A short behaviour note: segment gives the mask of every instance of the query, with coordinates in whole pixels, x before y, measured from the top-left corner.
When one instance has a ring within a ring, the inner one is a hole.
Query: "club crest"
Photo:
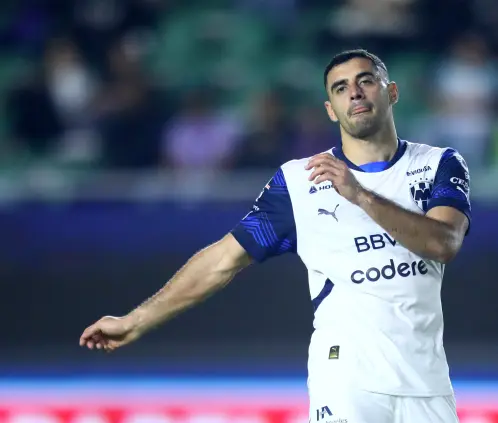
[[[420,209],[426,212],[428,208],[429,201],[431,197],[433,185],[431,181],[427,180],[420,180],[414,182],[410,184],[410,192],[413,199]]]

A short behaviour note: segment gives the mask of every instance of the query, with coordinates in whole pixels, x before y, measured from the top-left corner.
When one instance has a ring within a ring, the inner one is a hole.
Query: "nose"
[[[354,85],[352,88],[351,93],[350,91],[351,100],[360,100],[364,98],[364,94],[362,90],[358,85]]]

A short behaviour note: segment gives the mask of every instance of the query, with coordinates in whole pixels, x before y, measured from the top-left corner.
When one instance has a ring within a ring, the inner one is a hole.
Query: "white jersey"
[[[424,396],[450,395],[452,390],[443,344],[443,317],[440,293],[445,265],[421,257],[399,244],[387,228],[380,227],[360,208],[339,195],[327,181],[317,185],[307,180],[311,172],[305,169],[308,158],[285,163],[258,197],[251,211],[231,233],[257,262],[290,251],[296,252],[308,269],[310,292],[315,313],[314,324],[315,331],[310,347],[310,366],[317,354],[324,355],[323,344],[330,345],[326,352],[331,360],[338,360],[351,382],[360,389],[389,395]],[[360,168],[348,161],[339,147],[328,152],[345,161],[361,185],[405,209],[421,214],[437,206],[452,206],[470,217],[468,168],[456,150],[438,148],[399,140],[398,150],[393,159],[380,169],[370,169],[377,164]]]

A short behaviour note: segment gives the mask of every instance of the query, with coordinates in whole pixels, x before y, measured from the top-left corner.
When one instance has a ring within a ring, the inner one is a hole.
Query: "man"
[[[342,146],[313,157],[284,164],[265,187],[247,216],[224,238],[195,255],[160,292],[123,318],[105,317],[84,331],[79,344],[111,351],[135,340],[150,329],[200,301],[229,282],[237,272],[251,263],[290,251],[297,252],[308,269],[311,296],[315,311],[314,328],[309,353],[310,421],[361,423],[458,423],[455,403],[442,341],[443,323],[440,295],[444,267],[458,252],[470,225],[469,176],[465,162],[456,151],[407,142],[397,138],[391,107],[398,101],[397,85],[389,81],[386,67],[379,58],[363,50],[342,52],[332,60],[325,70],[325,84],[329,100],[325,104],[328,115],[341,126]]]

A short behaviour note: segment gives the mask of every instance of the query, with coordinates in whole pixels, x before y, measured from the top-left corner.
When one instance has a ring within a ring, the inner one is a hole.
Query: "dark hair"
[[[379,72],[383,73],[386,78],[388,78],[388,72],[386,66],[381,59],[377,56],[363,49],[355,49],[351,50],[343,51],[332,58],[332,59],[326,67],[324,73],[324,84],[327,88],[327,77],[331,69],[352,59],[357,58],[364,58],[370,60],[374,66]]]

